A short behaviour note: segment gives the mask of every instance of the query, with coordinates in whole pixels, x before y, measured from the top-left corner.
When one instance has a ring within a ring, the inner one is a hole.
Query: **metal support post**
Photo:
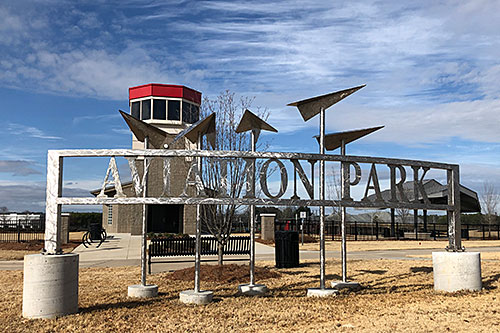
[[[196,242],[195,247],[196,245],[195,258],[195,278],[194,291],[199,294],[200,290],[200,275],[201,253],[201,206],[198,204],[196,207]],[[203,136],[199,135],[197,141],[197,149],[201,151],[202,145],[202,137]],[[198,171],[201,175],[201,157],[197,157]]]
[[[418,210],[414,210],[413,216],[414,222],[415,235],[415,239],[418,240]]]
[[[448,211],[448,230],[449,244],[446,248],[446,250],[455,252],[460,251],[464,251],[461,242],[461,228],[460,213],[461,207],[460,202],[459,167],[455,165],[452,169],[447,171],[448,187],[448,205],[453,207],[452,211]]]
[[[256,219],[255,212],[255,205],[250,205],[250,236],[251,240],[250,241],[250,284],[252,287],[255,283],[255,217]],[[256,136],[255,130],[251,130],[251,151],[255,153],[256,147]],[[255,159],[251,166],[252,179],[255,179]]]
[[[342,206],[341,209],[341,247],[342,269],[342,281],[347,283],[347,260],[346,237],[346,207]],[[341,163],[341,189],[342,197],[345,197],[347,189],[349,185],[348,173],[346,169],[346,165],[343,163]],[[344,140],[342,140],[341,147],[341,155],[344,156],[346,155],[346,149]]]
[[[143,203],[142,208],[142,226],[141,249],[141,285],[146,287],[146,278],[147,270],[146,272],[147,260],[147,253],[146,255],[147,249],[147,205]],[[144,179],[143,198],[147,198],[148,169],[149,167],[148,162],[148,158],[144,157],[143,165]],[[148,146],[149,138],[145,136],[144,143],[144,149],[147,150]]]
[[[60,234],[59,230],[61,229],[61,205],[56,203],[57,198],[62,195],[63,158],[59,156],[56,152],[50,151],[48,153],[47,166],[47,177],[46,200],[46,219],[43,254],[62,254]]]
[[[325,236],[324,232],[325,222],[325,206],[320,206],[320,288],[323,289],[325,288]],[[325,155],[325,145],[324,141],[325,137],[325,112],[324,108],[321,108],[320,115],[320,154]],[[321,159],[320,164],[320,200],[323,201],[325,200],[325,161]]]

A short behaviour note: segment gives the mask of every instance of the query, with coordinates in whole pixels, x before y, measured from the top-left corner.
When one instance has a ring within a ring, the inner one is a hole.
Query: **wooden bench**
[[[153,257],[187,256],[195,256],[196,237],[184,237],[182,238],[155,238],[151,239],[148,249],[148,266],[149,274],[151,274],[151,263],[158,263],[179,262],[177,261],[152,261]],[[250,255],[250,236],[230,236],[224,248],[223,253],[225,255]],[[216,255],[218,254],[216,237],[211,236],[206,237],[201,237],[201,255]]]

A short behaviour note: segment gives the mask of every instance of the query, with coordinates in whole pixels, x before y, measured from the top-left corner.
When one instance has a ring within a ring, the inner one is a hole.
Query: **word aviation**
[[[308,196],[307,200],[316,200],[314,190],[314,166],[318,159],[311,158],[311,156],[304,157],[310,168],[310,177],[308,177],[300,161],[300,156],[293,156],[296,158],[268,158],[262,163],[258,172],[259,176],[260,188],[270,204],[278,204],[287,190],[289,181],[288,172],[282,160],[291,162],[293,169],[293,194],[287,201],[301,201],[297,193],[297,174]],[[238,163],[242,170],[241,185],[246,189],[242,199],[256,199],[254,167],[257,159],[243,157],[239,159],[216,158],[212,157],[205,166],[213,169],[217,163],[217,170],[220,170],[220,181],[216,188],[207,191],[197,162],[194,158],[189,167],[183,191],[178,197],[183,198],[191,197],[188,194],[189,188],[195,188],[195,197],[201,198],[206,197],[208,191],[211,197],[222,198],[229,198],[228,189],[228,167],[230,163]],[[373,202],[384,202],[381,192],[376,164],[389,168],[391,185],[389,202],[410,203],[404,186],[407,176],[405,167],[401,164],[387,163],[372,163],[361,202],[370,203],[369,194],[371,190],[375,194]],[[106,197],[105,192],[107,186],[114,186],[116,191],[115,198],[125,198],[115,158],[113,155],[110,160],[98,199]],[[414,198],[411,202],[416,203],[423,199],[423,204],[430,204],[424,185],[424,178],[431,167],[410,165],[413,172],[413,188]],[[124,156],[128,161],[134,189],[136,195],[141,196],[148,176],[150,163],[154,157],[145,157],[145,171],[141,179],[137,166],[137,156]],[[341,201],[354,202],[350,195],[350,187],[359,185],[362,175],[362,171],[358,162],[350,161],[348,162],[341,162],[348,173],[345,181],[346,188],[343,193]],[[171,163],[173,156],[166,157],[155,157],[163,159],[163,192],[161,197],[172,197],[170,184],[171,180]],[[268,186],[269,170],[274,163],[280,175],[280,185],[277,194],[272,194]],[[354,179],[351,181],[351,170],[354,171]],[[336,200],[323,200],[331,202]],[[396,172],[399,171],[399,178]]]

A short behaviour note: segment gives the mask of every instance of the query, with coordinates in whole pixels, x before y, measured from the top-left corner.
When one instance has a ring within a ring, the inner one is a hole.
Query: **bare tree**
[[[400,219],[401,223],[404,225],[408,219],[408,218],[410,214],[410,210],[407,208],[397,208],[396,211],[396,213]]]
[[[0,222],[2,223],[2,227],[6,222],[7,220],[6,213],[10,212],[9,211],[8,208],[4,206],[0,207]]]
[[[484,214],[485,212],[485,218],[488,225],[489,231],[489,237],[491,237],[491,226],[496,219],[496,208],[500,199],[500,197],[497,188],[490,182],[484,182],[482,189],[481,198]]]
[[[250,108],[253,98],[241,98],[237,101],[233,92],[225,91],[213,100],[205,98],[201,110],[203,116],[216,112],[216,142],[215,147],[204,146],[208,149],[223,150],[249,151],[251,147],[248,133],[236,133],[235,131],[244,110]],[[242,193],[245,183],[245,162],[241,159],[228,159],[224,160],[207,158],[203,163],[202,177],[209,196],[215,197],[222,196],[239,197]],[[239,206],[233,205],[203,205],[201,217],[203,224],[217,240],[218,248],[218,264],[223,265],[223,250],[230,236],[234,218]],[[267,110],[257,109],[256,113],[265,120],[268,115]],[[262,149],[262,144],[258,146]]]
[[[325,191],[326,189],[326,195],[327,199],[334,200],[336,199],[339,200],[341,199],[341,190],[340,177],[337,173],[337,169],[335,165],[332,165],[330,171],[331,169],[331,177],[327,177]],[[332,206],[332,214],[336,219],[340,220],[341,209],[341,205]]]

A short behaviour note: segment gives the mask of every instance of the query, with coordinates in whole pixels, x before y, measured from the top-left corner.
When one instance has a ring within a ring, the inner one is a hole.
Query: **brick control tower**
[[[129,98],[130,114],[134,117],[159,128],[167,133],[167,145],[183,130],[199,120],[200,115],[201,93],[185,86],[152,83],[129,88]],[[148,214],[147,219],[147,232],[162,233],[176,233],[195,234],[196,207],[188,205],[147,205]],[[134,235],[141,235],[142,205],[104,205],[103,210],[103,227],[110,233],[130,233]],[[188,159],[176,158],[171,165],[171,191],[173,195],[179,195],[183,191],[190,163]],[[162,195],[163,187],[163,163],[162,159],[154,158],[151,163],[149,170],[148,185],[148,195],[158,197]],[[193,149],[197,146],[187,140],[183,139],[170,148],[185,149]],[[131,182],[122,184],[124,193],[128,196],[136,196]],[[144,149],[144,143],[139,141],[132,133],[132,149]],[[106,189],[106,194],[110,196],[114,195],[114,188]],[[138,169],[139,174],[142,179],[142,163],[138,163]],[[95,196],[99,192],[93,192]]]

